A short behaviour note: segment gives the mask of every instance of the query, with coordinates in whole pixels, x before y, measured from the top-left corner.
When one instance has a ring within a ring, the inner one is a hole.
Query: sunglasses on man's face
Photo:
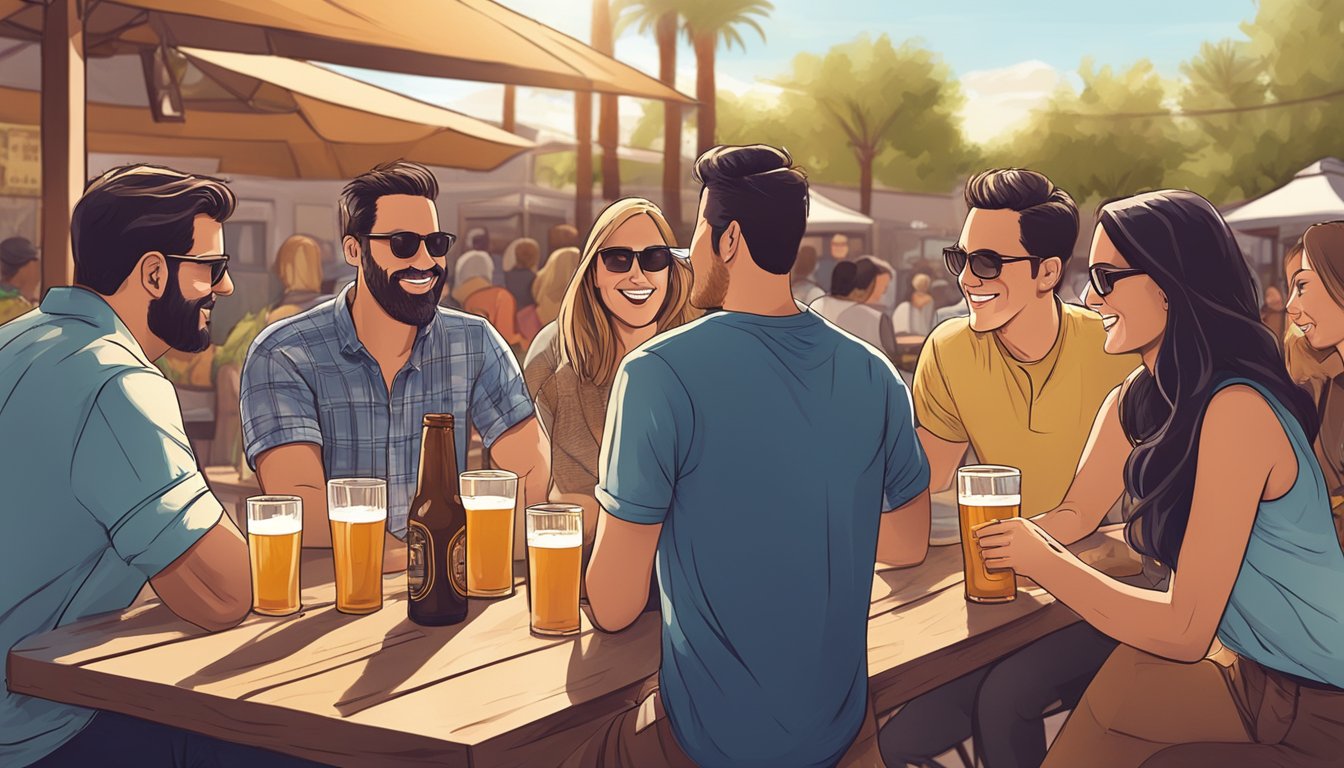
[[[213,254],[200,256],[165,254],[167,258],[174,259],[179,261],[209,265],[210,269],[211,285],[214,286],[221,282],[227,271],[229,256],[225,254]]]
[[[629,273],[636,259],[644,273],[657,272],[667,269],[675,259],[685,260],[688,256],[687,250],[661,245],[647,247],[639,251],[625,247],[606,248],[599,250],[598,255],[607,271],[618,274]]]
[[[1143,270],[1116,267],[1107,265],[1095,265],[1089,268],[1089,278],[1092,289],[1100,297],[1105,297],[1113,291],[1117,281],[1130,277],[1147,274]]]
[[[984,280],[992,280],[1000,277],[1004,264],[1022,261],[1042,261],[1044,257],[1032,256],[1006,256],[989,249],[978,249],[969,253],[956,245],[943,248],[943,254],[946,267],[952,275],[959,278],[968,265],[973,275]]]
[[[421,242],[425,244],[426,251],[433,258],[443,258],[456,242],[457,236],[451,233],[439,231],[423,235],[409,231],[400,231],[391,233],[371,233],[363,236],[368,239],[387,240],[394,256],[403,259],[411,259],[419,251]]]

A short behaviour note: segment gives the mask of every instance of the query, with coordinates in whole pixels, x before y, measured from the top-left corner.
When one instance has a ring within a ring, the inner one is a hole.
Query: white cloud
[[[1056,69],[1041,61],[1027,61],[1004,68],[970,72],[962,76],[961,82],[966,98],[966,103],[961,112],[964,133],[970,141],[984,143],[1007,135],[1024,123],[1032,110],[1044,104],[1064,81],[1063,75]]]

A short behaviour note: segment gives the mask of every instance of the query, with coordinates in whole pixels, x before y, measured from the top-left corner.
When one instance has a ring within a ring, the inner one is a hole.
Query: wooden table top
[[[154,599],[119,614],[103,614],[21,642],[9,655],[9,685],[14,692],[123,713],[337,765],[537,766],[558,764],[611,716],[629,707],[643,680],[658,669],[660,624],[657,614],[645,614],[630,629],[615,635],[596,632],[586,615],[579,636],[540,638],[529,633],[525,588],[497,601],[473,600],[468,621],[455,627],[423,628],[406,619],[405,575],[386,576],[384,610],[364,617],[335,612],[330,558],[318,550],[304,556],[302,613],[280,619],[253,615],[234,629],[210,635],[184,623]],[[1018,600],[1002,605],[971,605],[963,598],[960,547],[933,547],[923,566],[875,573],[869,624],[869,662],[875,708],[880,713],[1079,619],[1037,588],[1019,588]]]

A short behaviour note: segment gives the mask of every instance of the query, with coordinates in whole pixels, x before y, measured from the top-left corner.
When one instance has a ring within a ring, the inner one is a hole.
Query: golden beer
[[[529,507],[527,511],[528,589],[531,628],[534,633],[545,635],[570,635],[580,632],[579,599],[583,537],[581,508],[573,505],[550,504]]]
[[[475,597],[492,597],[508,595],[513,592],[513,578],[512,565],[514,544],[513,540],[514,516],[513,500],[501,497],[463,497],[467,520],[467,578],[469,595]]]
[[[248,520],[247,529],[253,589],[253,610],[261,615],[280,616],[296,613],[301,607],[299,586],[302,525],[302,508],[300,498],[292,496],[264,496],[247,499]]]
[[[386,509],[368,506],[331,509],[330,519],[337,592],[336,603],[339,612],[354,614],[376,613],[382,606],[382,571],[386,524]]]
[[[286,524],[286,520],[267,520],[249,524],[248,535],[254,595],[253,610],[259,614],[277,616],[292,614],[300,610],[299,585],[299,568],[301,544],[301,528]]]
[[[983,603],[998,603],[1012,601],[1016,595],[1016,575],[1011,569],[986,569],[982,551],[975,537],[975,529],[994,521],[1021,515],[1020,472],[1012,467],[973,466],[958,469],[958,500],[962,548],[965,576],[965,595],[967,600]]]

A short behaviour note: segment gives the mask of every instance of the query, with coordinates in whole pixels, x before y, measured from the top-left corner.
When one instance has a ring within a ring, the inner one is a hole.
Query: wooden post
[[[592,93],[585,91],[575,92],[576,132],[576,157],[575,226],[583,243],[592,221],[593,160],[592,143],[593,124],[592,115]]]
[[[504,99],[502,123],[502,129],[513,134],[516,128],[516,86],[512,84],[505,84],[504,89]]]
[[[42,290],[73,283],[74,271],[70,245],[70,221],[73,208],[83,191],[87,172],[85,111],[86,93],[82,0],[49,0],[46,5],[41,51],[42,58],[41,123],[40,127],[42,176],[41,188]]]

